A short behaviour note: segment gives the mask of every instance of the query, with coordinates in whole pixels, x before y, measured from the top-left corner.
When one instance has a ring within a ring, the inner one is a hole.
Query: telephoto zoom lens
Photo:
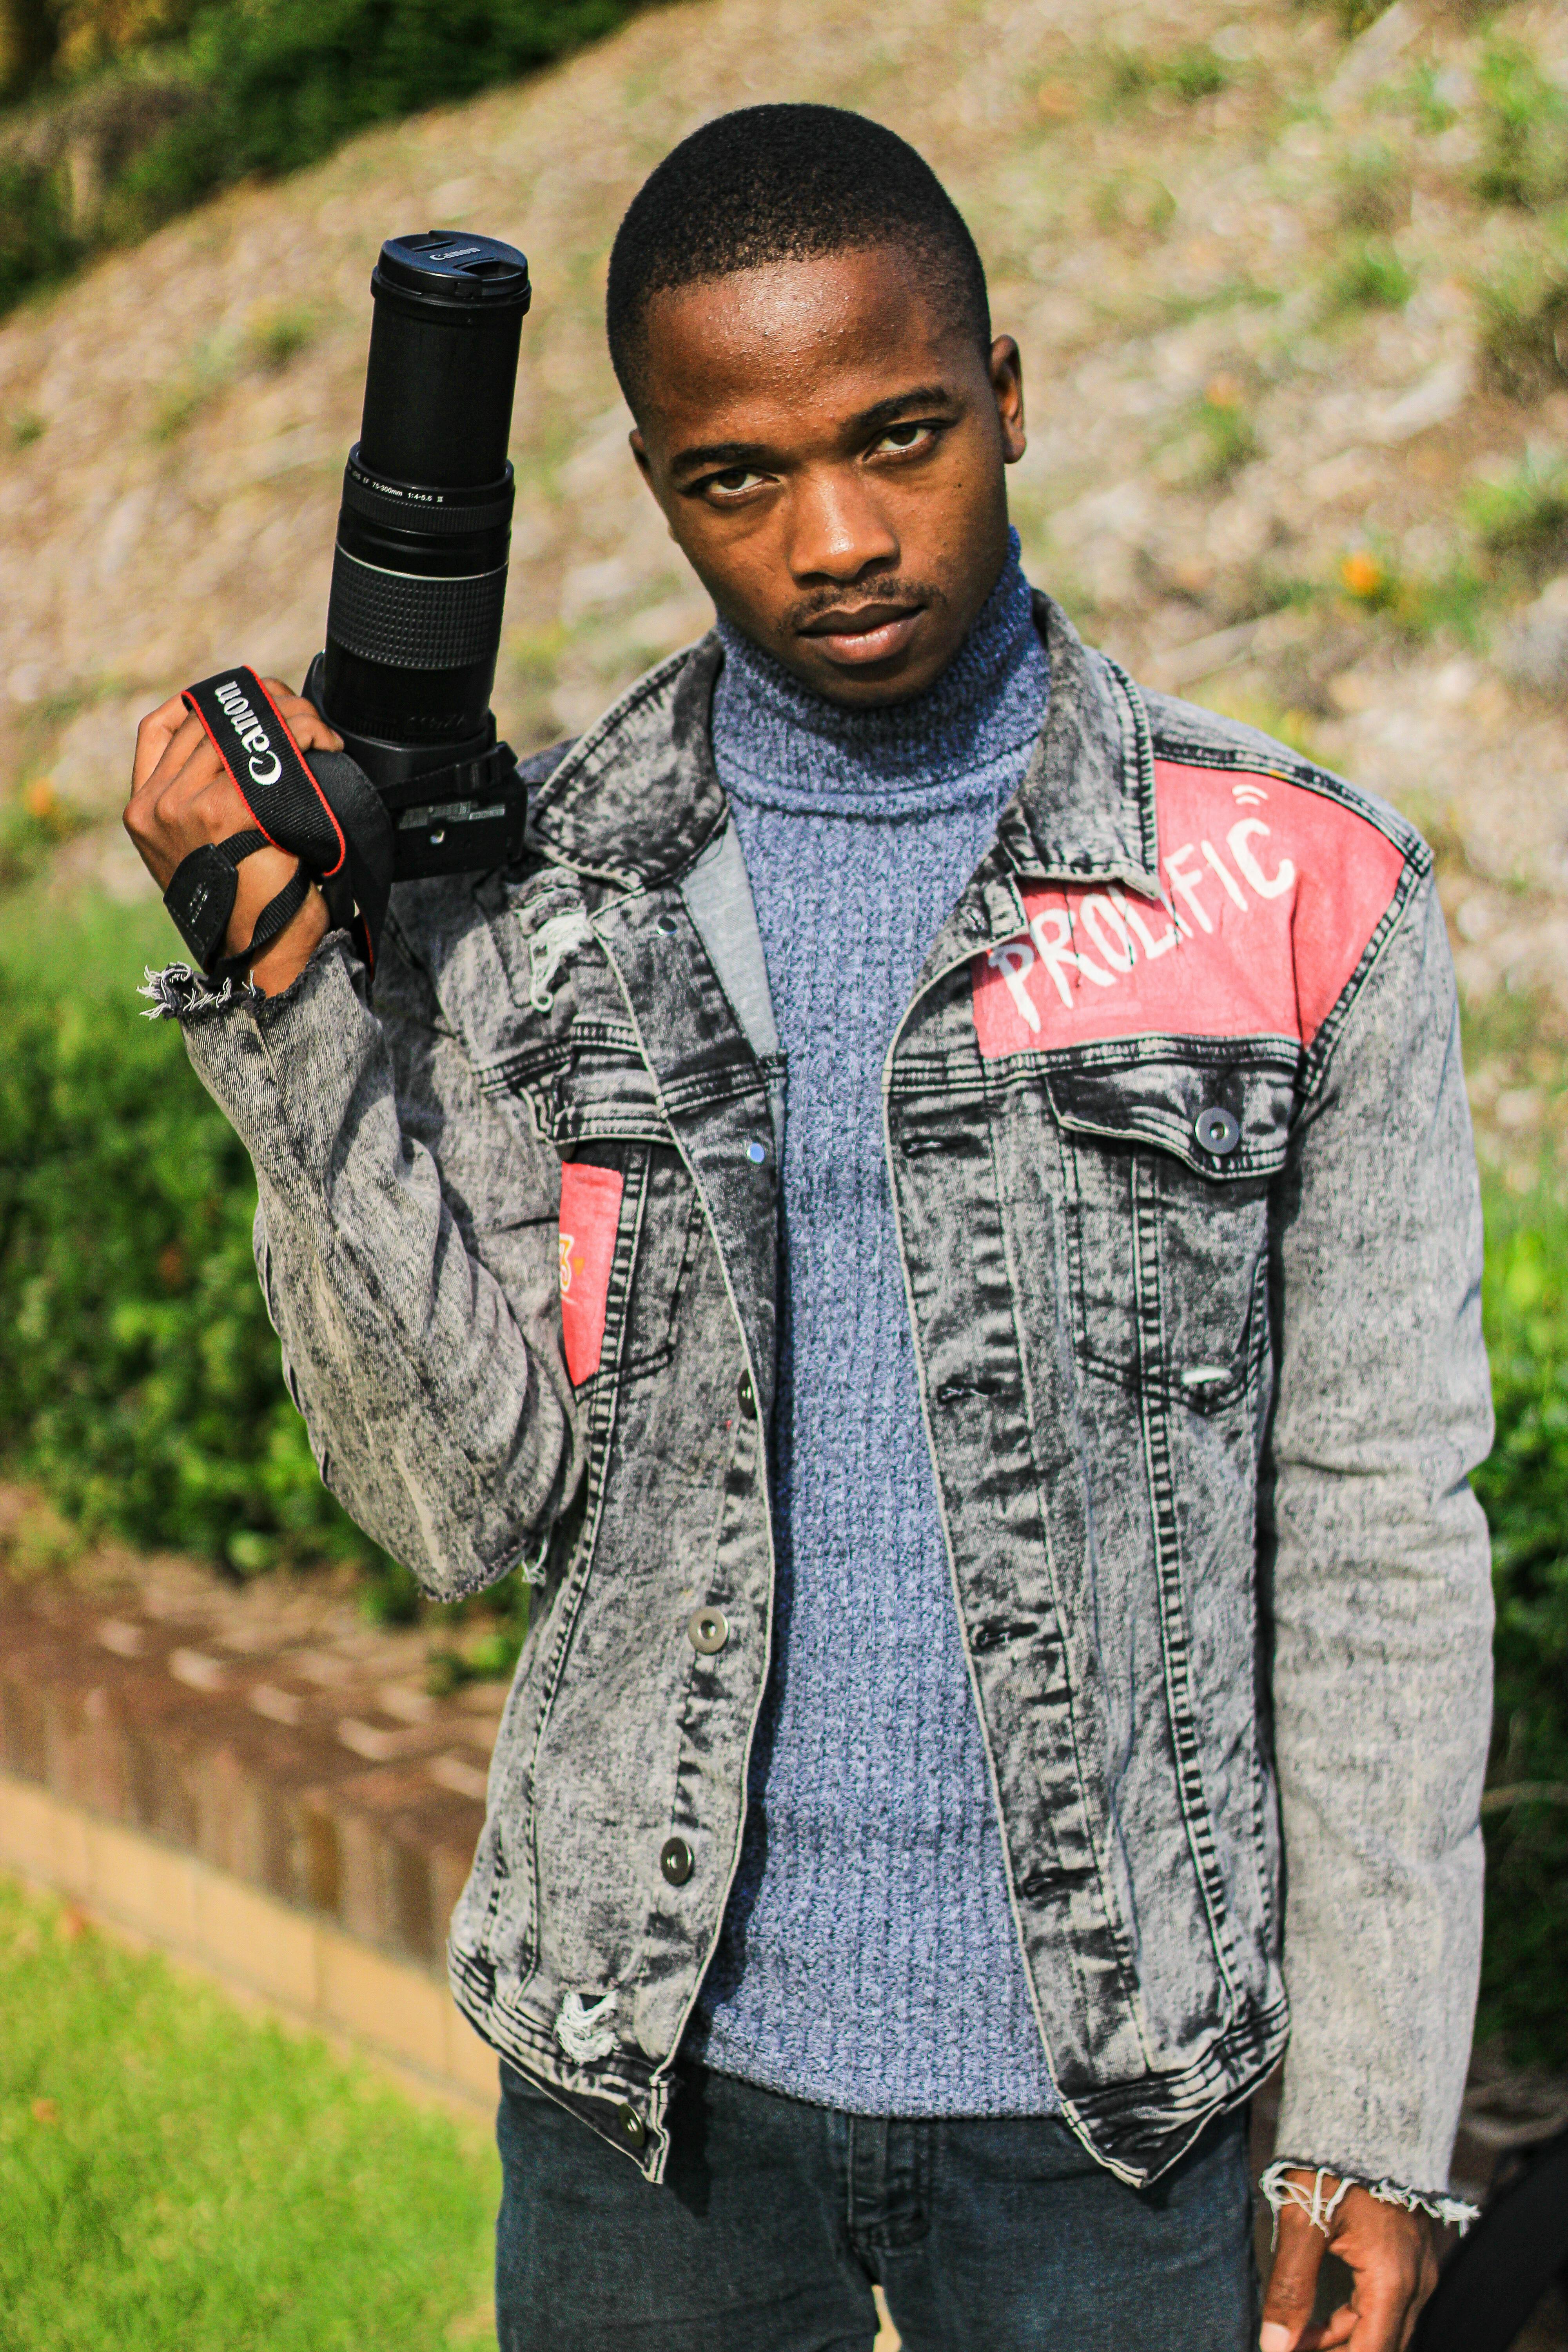
[[[398,830],[397,874],[461,869],[498,861],[497,743],[489,709],[502,618],[514,489],[507,449],[522,320],[531,299],[526,257],[514,247],[487,236],[431,231],[388,239],[371,278],[374,310],[361,434],[345,467],[323,653],[306,688],[388,804]],[[417,780],[453,772],[442,803],[422,808]]]

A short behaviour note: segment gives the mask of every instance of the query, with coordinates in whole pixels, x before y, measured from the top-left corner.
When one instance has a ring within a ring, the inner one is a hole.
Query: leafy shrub
[[[613,28],[627,13],[626,0],[232,0],[196,22],[191,37],[191,68],[207,92],[206,102],[165,131],[129,164],[115,192],[111,212],[117,234],[134,236],[226,184],[254,173],[275,175],[311,163],[359,130],[513,79]]]
[[[220,187],[252,174],[275,175],[314,163],[356,131],[518,77],[610,30],[626,16],[632,0],[70,0],[57,19],[56,74],[101,61],[103,70],[48,99],[36,61],[28,145],[55,158],[47,167],[0,155],[0,311],[34,286],[61,276],[96,245],[132,241]],[[94,195],[90,215],[72,218],[64,164],[72,146],[92,151]]]
[[[70,226],[68,208],[58,173],[23,161],[0,159],[0,312],[35,289],[68,274],[79,259],[81,248]]]
[[[1489,200],[1535,209],[1568,194],[1568,94],[1544,74],[1531,52],[1515,41],[1492,44],[1483,61],[1481,76],[1483,160],[1476,183],[1478,193]]]
[[[113,1528],[142,1543],[179,1545],[247,1572],[286,1558],[367,1557],[372,1549],[320,1486],[301,1422],[279,1383],[277,1350],[251,1267],[249,1233],[255,1193],[245,1152],[190,1072],[176,1028],[142,1020],[132,1002],[90,993],[35,1004],[8,981],[0,996],[0,1446],[89,1530]]]
[[[1474,1482],[1491,1524],[1497,1606],[1497,1702],[1489,1780],[1493,1790],[1568,1789],[1568,1211],[1552,1191],[1525,1202],[1491,1202],[1485,1302],[1498,1428],[1494,1451]],[[1520,2058],[1558,2068],[1568,2065],[1568,1805],[1529,1794],[1489,1811],[1486,1825],[1489,1875],[1480,2021],[1482,2031],[1501,2033]]]

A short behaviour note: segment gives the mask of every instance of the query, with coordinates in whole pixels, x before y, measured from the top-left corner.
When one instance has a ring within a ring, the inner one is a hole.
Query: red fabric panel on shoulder
[[[560,1281],[565,1361],[572,1382],[577,1386],[597,1370],[601,1360],[608,1288],[625,1179],[617,1171],[567,1162],[563,1166],[560,1221]]]
[[[1155,772],[1163,906],[1117,886],[1050,885],[1024,892],[1028,931],[973,960],[973,1015],[981,1051],[988,1058],[1137,1034],[1289,1037],[1309,1045],[1349,980],[1399,883],[1404,854],[1374,824],[1329,796],[1272,776],[1159,761]]]

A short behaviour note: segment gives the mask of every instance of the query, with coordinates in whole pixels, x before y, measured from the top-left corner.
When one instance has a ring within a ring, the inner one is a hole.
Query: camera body
[[[489,868],[521,854],[527,793],[489,709],[504,603],[514,488],[507,447],[522,319],[531,300],[527,259],[516,248],[483,236],[433,230],[387,240],[370,281],[374,304],[361,433],[344,468],[324,650],[312,664],[303,688],[380,797],[393,825],[393,880]]]

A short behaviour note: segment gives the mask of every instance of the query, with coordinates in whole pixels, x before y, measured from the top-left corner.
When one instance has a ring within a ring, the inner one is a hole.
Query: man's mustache
[[[947,598],[936,585],[899,575],[858,580],[850,588],[819,590],[789,608],[784,616],[785,628],[797,632],[828,614],[850,617],[862,609],[886,604],[923,607],[937,613],[946,605]]]

